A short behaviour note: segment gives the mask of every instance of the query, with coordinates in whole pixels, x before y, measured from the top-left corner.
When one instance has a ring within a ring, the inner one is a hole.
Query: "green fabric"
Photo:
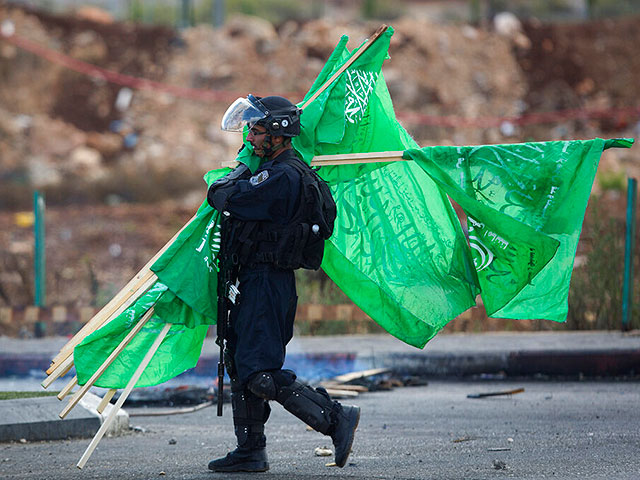
[[[526,319],[536,318],[565,321],[568,309],[568,291],[574,259],[583,219],[599,160],[603,150],[610,147],[630,147],[633,141],[629,139],[603,140],[583,140],[463,147],[432,147],[408,150],[404,157],[414,159],[468,215],[469,240],[482,292],[482,298],[489,316]]]
[[[194,315],[187,317],[189,326],[194,326],[202,324],[215,324],[217,306],[216,302],[217,292],[217,270],[215,262],[215,256],[219,247],[220,236],[217,212],[208,205],[203,204],[196,216],[163,256],[151,267],[160,280],[167,285],[176,298],[186,304],[194,311]],[[175,305],[171,307],[166,302],[155,310],[160,314],[167,309],[181,309],[182,307]],[[174,316],[167,311],[166,317],[168,321],[175,323]]]
[[[422,170],[410,162],[384,163],[322,167],[318,173],[330,184],[337,206],[337,216],[334,233],[327,243],[322,268],[353,302],[393,335],[410,344],[421,347],[449,321],[473,305],[477,289],[472,263],[457,217],[448,199]],[[390,28],[302,113],[302,135],[293,139],[293,147],[308,163],[316,155],[323,155],[386,151],[399,151],[418,146],[396,120],[390,96],[380,69],[385,58],[393,30]],[[305,98],[310,98],[358,49],[350,52],[346,49],[347,37],[343,37]]]
[[[208,327],[216,321],[217,278],[215,262],[220,240],[217,212],[204,202],[193,219],[152,267],[159,280],[128,309],[116,318],[83,340],[74,350],[74,361],[80,386],[86,382],[119,344],[149,308],[154,307],[154,314],[150,320],[96,382],[96,386],[108,388],[124,388],[165,322],[173,324],[136,386],[150,386],[164,382],[196,366]],[[228,173],[229,169],[220,169],[208,173],[204,179],[209,183]]]
[[[74,350],[74,362],[79,384],[84,385],[98,368],[117,347],[145,313],[154,305],[158,306],[169,293],[165,284],[157,282],[129,308],[116,318],[83,340]],[[173,325],[149,364],[136,384],[136,387],[150,386],[166,381],[195,366],[200,355],[202,346],[208,328],[205,324],[192,328],[186,327],[187,319],[178,319],[172,318]],[[166,321],[154,313],[152,317],[94,384],[106,388],[124,388],[156,338]],[[190,315],[189,311],[183,311],[182,315]]]

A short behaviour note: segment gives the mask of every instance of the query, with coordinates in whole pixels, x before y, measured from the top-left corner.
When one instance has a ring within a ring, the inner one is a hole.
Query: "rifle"
[[[216,342],[219,346],[218,379],[217,408],[217,416],[222,416],[223,412],[223,390],[225,369],[224,358],[225,342],[229,325],[230,314],[231,306],[239,300],[238,296],[239,292],[237,288],[233,283],[233,270],[232,265],[235,263],[228,252],[228,234],[227,229],[228,223],[225,215],[220,215],[221,229],[221,237],[220,250],[218,256],[218,276],[217,295],[218,299],[217,310],[217,335]]]

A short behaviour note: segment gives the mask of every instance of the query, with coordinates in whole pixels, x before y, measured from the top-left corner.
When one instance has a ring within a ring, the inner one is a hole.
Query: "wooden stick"
[[[63,362],[59,364],[49,376],[43,381],[41,385],[46,389],[55,379],[60,378],[66,375],[71,369],[74,365],[73,362],[73,358],[69,358],[65,357]]]
[[[130,307],[132,303],[150,287],[157,280],[154,275],[153,277],[140,287],[137,293],[126,302],[108,319],[103,323],[105,324],[116,318],[123,312]],[[70,356],[72,363],[67,366],[65,372],[58,376],[63,376],[66,374],[73,364],[73,356],[72,358],[73,349],[64,355],[63,360],[67,360]],[[56,375],[63,368],[63,364],[59,364],[52,371],[51,375]],[[98,328],[94,329],[97,330]]]
[[[385,23],[378,28],[378,29],[366,43],[337,71],[301,106],[303,110],[323,92],[347,69],[385,32],[388,27]]]
[[[142,284],[134,294],[130,297],[109,317],[103,320],[101,325],[96,324],[91,331],[87,330],[81,339],[78,335],[78,337],[73,340],[78,343],[72,347],[74,348],[88,336],[111,321],[127,309],[159,279],[154,275],[150,275],[146,282]],[[66,360],[69,356],[73,354],[73,349],[63,352],[62,350],[57,356],[63,360]],[[53,374],[59,367],[56,366],[51,373]]]
[[[324,381],[326,382],[321,382],[321,386],[327,389],[347,390],[356,392],[361,393],[365,392],[369,392],[369,388],[365,386],[359,385],[353,385],[336,382],[328,381]]]
[[[45,379],[41,384],[44,389],[47,389],[56,379],[60,377],[64,374],[69,370],[73,363],[73,357],[69,357],[59,364],[59,365],[54,372]]]
[[[104,362],[94,373],[90,378],[72,397],[66,406],[59,415],[63,420],[71,410],[87,392],[89,389],[111,364],[115,359],[127,346],[136,334],[137,335],[153,314],[154,310],[152,306],[129,332],[119,345],[115,348]]]
[[[77,384],[77,376],[74,376],[74,378],[58,393],[57,397],[59,400],[63,400],[68,394]]]
[[[105,394],[102,399],[97,408],[97,412],[101,414],[102,414],[106,407],[110,402],[113,397],[117,391],[117,389],[109,389]]]
[[[351,164],[376,163],[403,161],[403,151],[386,151],[384,152],[372,152],[330,155],[318,155],[313,158],[311,162],[311,167],[320,166],[335,166]],[[232,167],[238,163],[234,160],[221,163],[222,167]]]
[[[97,325],[101,326],[106,319],[110,318],[112,313],[118,309],[121,305],[138,291],[140,286],[143,285],[152,278],[157,278],[154,273],[150,270],[151,266],[163,255],[182,232],[196,217],[195,214],[165,245],[111,301],[95,316],[63,347],[58,355],[52,360],[52,364],[46,372],[48,375],[55,368],[55,364],[60,362],[64,356],[69,354],[87,335],[97,329]]]
[[[467,398],[482,398],[494,396],[511,395],[521,393],[525,391],[524,387],[511,390],[482,393],[472,394],[467,395]]]
[[[141,275],[139,274],[131,280],[123,290],[122,290],[90,320],[63,346],[57,356],[53,359],[49,368],[45,373],[50,374],[57,368],[57,364],[64,360],[72,353],[74,348],[85,338],[103,325],[109,319],[114,318],[113,313],[124,307],[130,306],[129,300],[139,291],[142,286],[152,284],[158,279],[150,270]]]
[[[357,153],[334,155],[317,155],[312,159],[311,166],[325,166],[353,164],[389,162],[402,161],[403,151],[388,151],[384,152],[375,152]]]
[[[331,388],[325,388],[326,392],[332,397],[340,398],[352,398],[356,397],[360,394],[359,393],[355,391],[339,389]]]
[[[123,312],[128,308],[143,294],[157,281],[157,277],[153,274],[137,291],[134,295],[133,295],[123,304],[108,318],[104,320],[102,325],[96,325],[93,331],[87,331],[85,335],[81,338],[77,338],[78,344],[87,336],[119,316]],[[63,353],[62,351],[59,355],[64,361],[73,354],[73,349]],[[54,374],[61,366],[55,366],[51,374]]]
[[[79,461],[76,467],[82,469],[97,446],[97,445],[115,419],[119,410],[132,390],[170,329],[172,324],[166,322],[165,324],[139,366],[126,386],[124,390],[115,404],[107,418],[94,437]]]
[[[333,381],[342,383],[343,382],[347,382],[358,379],[376,375],[384,373],[387,373],[391,370],[388,368],[379,368],[375,369],[372,369],[354,372],[349,373],[337,376],[332,379]]]

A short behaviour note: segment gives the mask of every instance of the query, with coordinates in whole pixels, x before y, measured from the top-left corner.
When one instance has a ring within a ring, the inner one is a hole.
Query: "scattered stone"
[[[504,461],[498,460],[493,460],[493,468],[497,470],[505,470],[507,467],[506,463]]]
[[[333,455],[333,451],[330,449],[326,447],[316,447],[314,451],[314,455],[317,456],[329,456]]]

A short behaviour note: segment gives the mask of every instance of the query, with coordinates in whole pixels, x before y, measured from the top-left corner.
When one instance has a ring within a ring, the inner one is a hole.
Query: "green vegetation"
[[[0,400],[8,400],[30,398],[45,397],[54,396],[58,394],[58,392],[34,391],[0,391]]]
[[[625,221],[621,219],[611,218],[598,198],[592,198],[590,208],[585,223],[581,240],[585,245],[587,252],[583,257],[583,263],[574,268],[569,297],[569,311],[566,328],[578,330],[599,329],[617,329],[621,328],[623,274],[624,266]],[[636,313],[640,291],[636,281],[636,287],[634,292],[635,306],[631,328],[640,327]],[[638,272],[638,254],[633,268]]]
[[[308,303],[329,305],[346,304],[352,302],[329,277],[322,270],[314,271],[301,269],[296,271],[296,282],[298,297],[298,304],[304,304]]]
[[[627,180],[626,174],[622,171],[618,172],[610,171],[603,171],[597,173],[596,180],[599,186],[604,190],[612,190],[620,192],[624,192],[626,190]]]
[[[325,319],[315,322],[296,320],[295,324],[296,330],[296,335],[318,335],[316,336],[329,335],[360,334],[372,334],[385,333],[384,329],[372,320],[360,321],[352,321]]]

